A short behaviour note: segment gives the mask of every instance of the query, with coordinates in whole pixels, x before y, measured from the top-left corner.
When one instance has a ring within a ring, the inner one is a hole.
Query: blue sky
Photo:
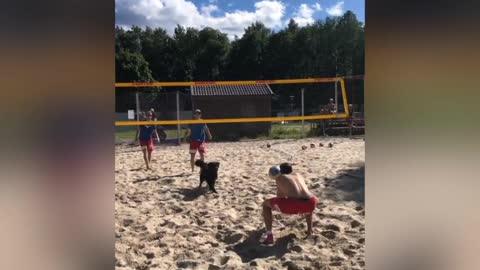
[[[365,1],[361,0],[345,0],[341,1],[333,0],[322,0],[318,1],[312,0],[286,0],[282,1],[287,7],[286,11],[286,15],[293,17],[296,10],[301,4],[305,4],[313,6],[317,3],[319,4],[323,11],[317,12],[313,14],[314,19],[325,19],[328,15],[326,9],[336,5],[336,4],[343,1],[343,7],[345,11],[350,10],[354,12],[357,16],[360,21],[364,22],[365,12],[364,8],[365,6]],[[215,4],[221,9],[218,14],[221,14],[223,10],[223,12],[231,12],[237,9],[250,11],[254,11],[254,6],[255,2],[260,2],[253,0],[239,0],[235,1],[229,0],[194,0],[192,2],[199,6],[211,4]]]
[[[364,0],[239,0],[235,1],[229,0],[116,0],[116,25],[129,28],[132,24],[142,27],[149,26],[153,28],[158,27],[164,28],[171,34],[177,24],[199,28],[212,27],[227,33],[230,38],[242,35],[244,29],[257,20],[263,22],[266,26],[276,30],[283,28],[292,17],[301,26],[312,23],[316,20],[336,16],[341,16],[345,11],[350,10],[354,12],[359,20],[364,22]]]

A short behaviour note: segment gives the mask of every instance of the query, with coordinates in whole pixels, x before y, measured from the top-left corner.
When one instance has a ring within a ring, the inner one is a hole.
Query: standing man
[[[200,154],[200,157],[203,162],[206,152],[206,135],[210,141],[212,137],[207,125],[204,123],[200,124],[190,124],[185,138],[189,138],[190,143],[190,147],[189,147],[191,158],[190,160],[192,172],[193,173],[195,165],[195,157],[197,150]],[[201,117],[202,112],[197,108],[194,113],[194,120],[202,120]]]
[[[143,155],[147,170],[151,170],[150,164],[152,156],[152,153],[154,149],[154,144],[153,137],[154,135],[158,143],[160,140],[155,125],[139,125],[135,137],[135,142],[140,142],[141,150],[142,148]],[[152,121],[153,114],[150,110],[145,114],[147,118],[142,117],[142,121]]]

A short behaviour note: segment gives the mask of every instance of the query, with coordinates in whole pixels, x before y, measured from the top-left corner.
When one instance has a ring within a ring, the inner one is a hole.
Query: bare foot
[[[302,239],[305,239],[303,240],[310,239],[315,235],[313,233],[309,233],[307,232],[306,236]]]

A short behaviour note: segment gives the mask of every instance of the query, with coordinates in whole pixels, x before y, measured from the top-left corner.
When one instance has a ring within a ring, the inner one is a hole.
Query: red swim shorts
[[[143,150],[146,147],[148,151],[153,151],[154,149],[154,143],[153,139],[149,139],[151,140],[140,140],[140,145]]]
[[[274,210],[278,210],[285,214],[302,214],[309,213],[313,212],[319,200],[315,197],[313,197],[309,199],[286,198],[274,198],[270,199],[270,203]]]
[[[197,151],[201,153],[206,153],[207,147],[206,149],[206,144],[205,142],[195,141],[194,140],[190,142],[190,153],[195,154]]]

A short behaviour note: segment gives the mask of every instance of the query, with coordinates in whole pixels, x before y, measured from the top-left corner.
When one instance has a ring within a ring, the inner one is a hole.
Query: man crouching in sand
[[[307,225],[307,234],[312,235],[312,215],[318,201],[318,199],[310,192],[303,179],[299,174],[292,174],[292,166],[287,163],[283,163],[278,167],[271,167],[268,175],[276,181],[277,193],[277,197],[265,200],[263,204],[263,215],[267,231],[265,240],[261,243],[268,245],[269,244],[273,244],[274,240],[272,229],[272,209],[280,212],[284,214],[305,214]]]

